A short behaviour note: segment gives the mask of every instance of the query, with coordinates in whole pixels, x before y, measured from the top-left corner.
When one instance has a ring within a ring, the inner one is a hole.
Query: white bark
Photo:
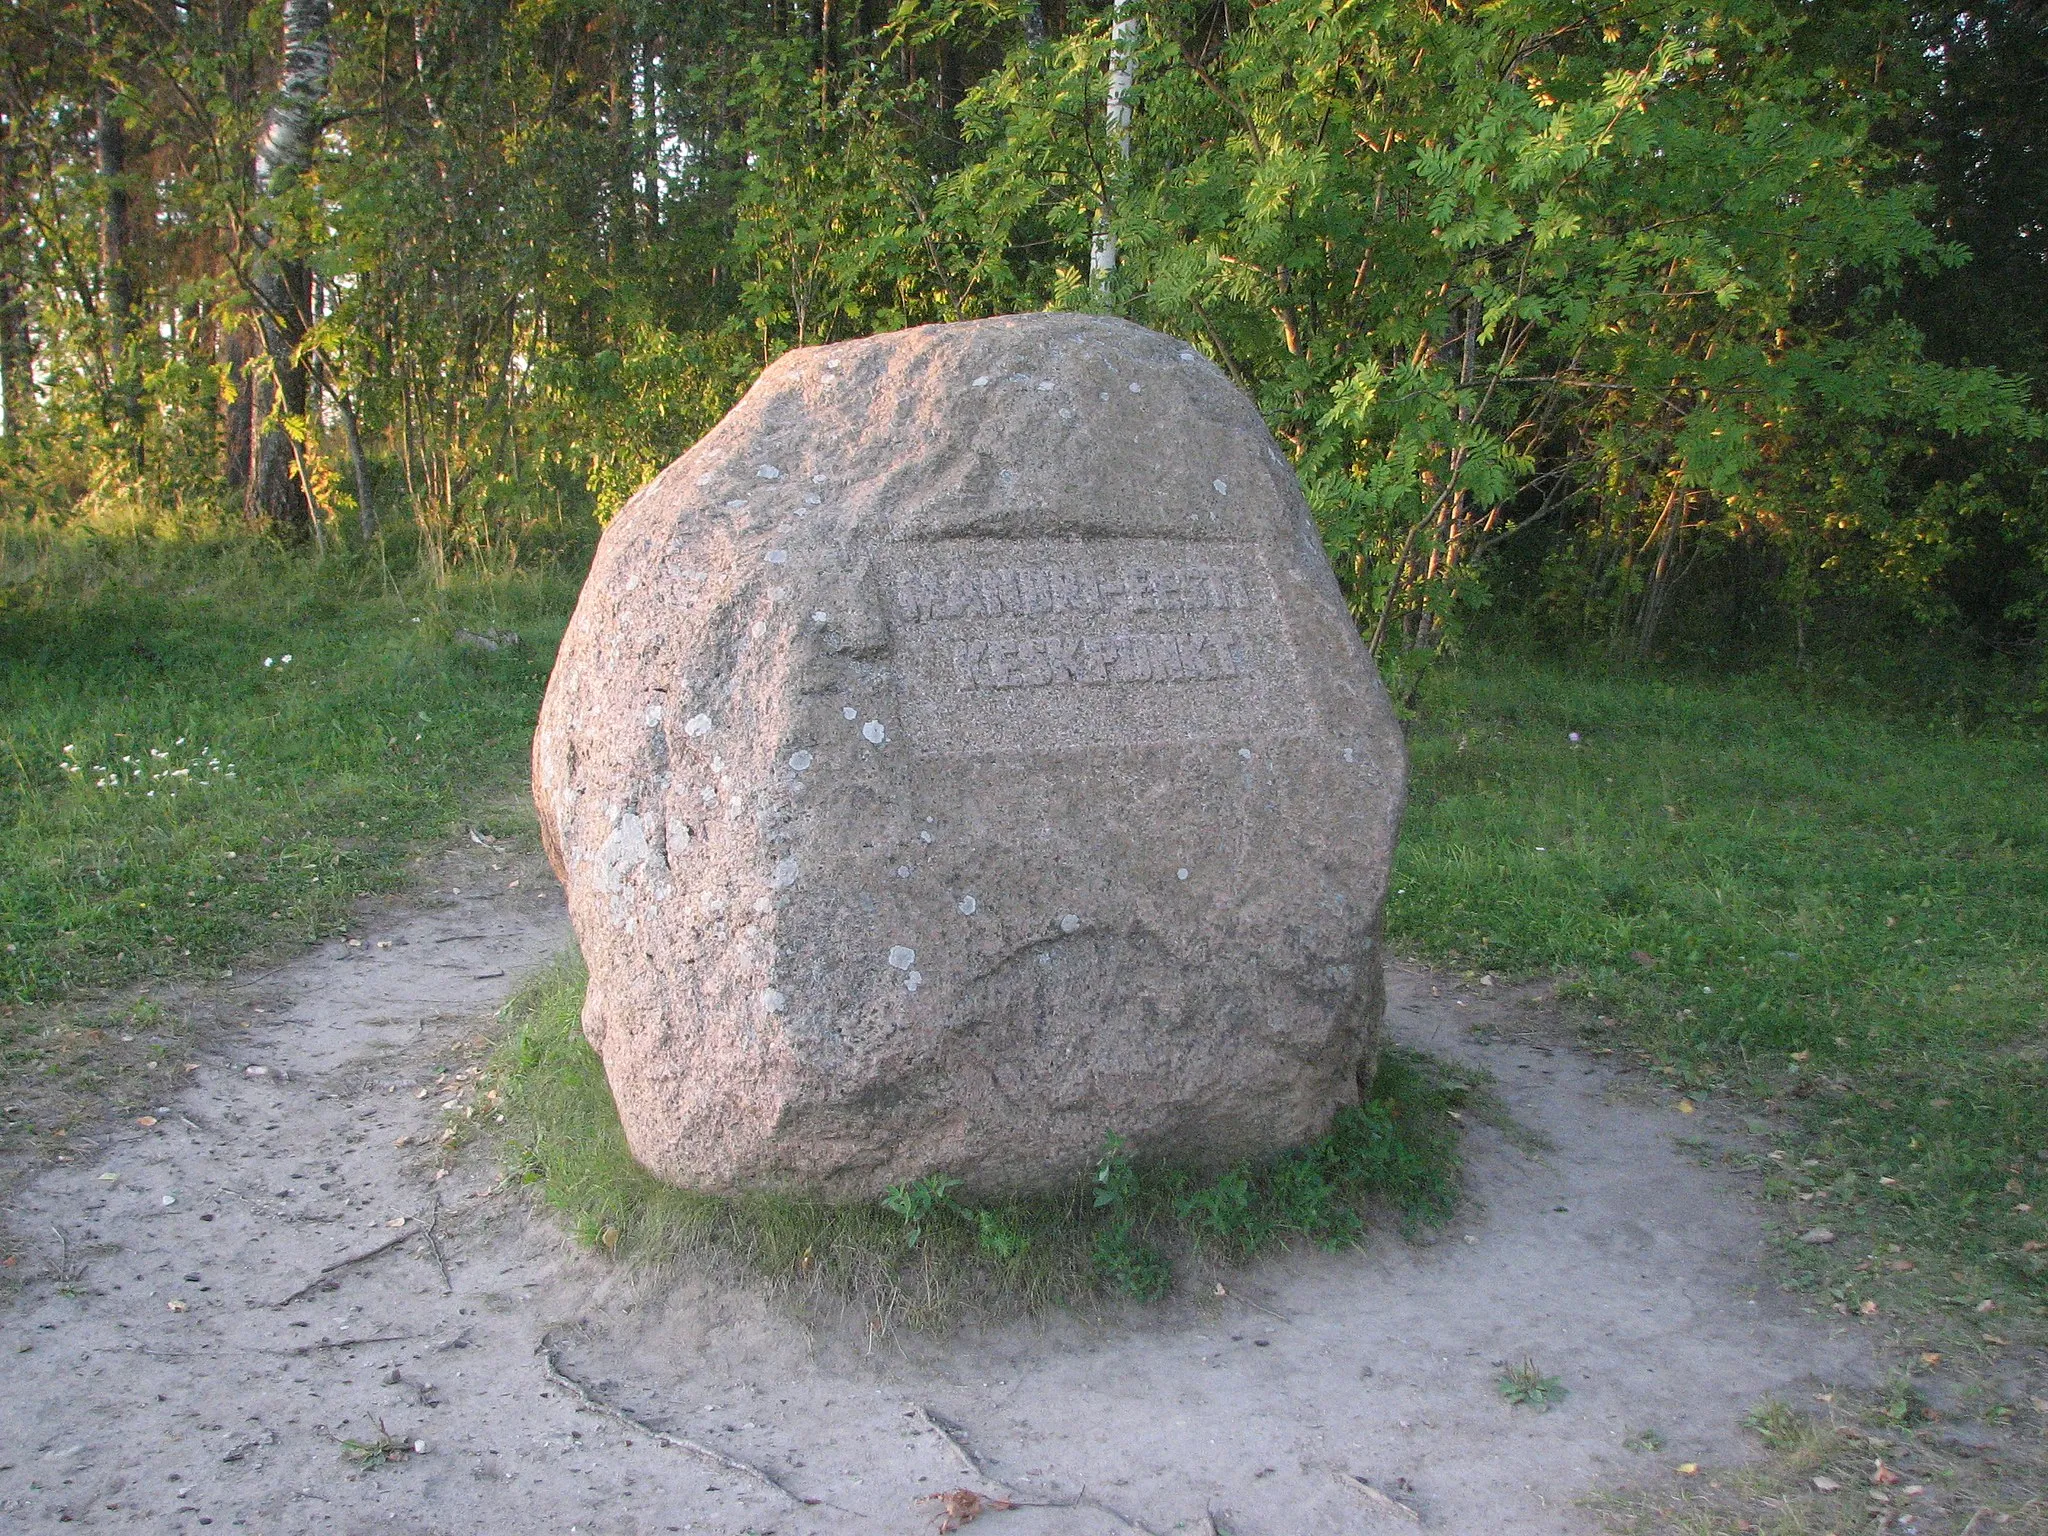
[[[255,167],[258,190],[269,196],[280,195],[309,167],[317,129],[316,112],[328,89],[333,55],[326,33],[331,15],[331,0],[286,0],[283,21],[283,58],[278,90],[268,110],[256,145]]]
[[[333,54],[327,35],[332,0],[284,0],[281,73],[254,150],[258,194],[271,198],[285,194],[308,168],[319,131],[318,108],[328,90]],[[276,405],[286,417],[305,417],[308,405],[307,369],[297,352],[310,320],[309,276],[304,261],[282,256],[275,247],[277,229],[267,216],[259,215],[252,232],[257,246],[250,281],[260,305],[258,321],[274,384]],[[251,519],[285,529],[308,528],[321,537],[319,517],[296,445],[285,430],[274,426],[262,431],[255,444],[246,504]],[[257,424],[270,414],[268,385],[252,404]]]
[[[1131,158],[1131,110],[1128,97],[1135,75],[1139,22],[1132,12],[1134,0],[1113,0],[1112,44],[1106,111],[1107,135],[1116,152],[1116,169],[1121,169]],[[1117,263],[1118,247],[1112,226],[1110,197],[1106,188],[1104,204],[1099,212],[1091,248],[1091,280],[1099,293],[1105,293]]]

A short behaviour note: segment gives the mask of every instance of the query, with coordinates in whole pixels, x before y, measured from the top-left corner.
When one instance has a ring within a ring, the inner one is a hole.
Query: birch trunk
[[[1116,172],[1129,162],[1131,150],[1131,112],[1128,97],[1134,79],[1138,21],[1131,13],[1132,0],[1113,0],[1112,45],[1106,108],[1107,135],[1115,154],[1115,164],[1106,174],[1106,181],[1113,182]],[[1099,212],[1091,250],[1091,279],[1097,293],[1106,297],[1118,257],[1117,239],[1112,225],[1113,199],[1110,186],[1105,184],[1103,204]]]
[[[305,420],[308,401],[308,372],[297,351],[309,324],[310,286],[306,265],[279,251],[276,224],[266,218],[256,224],[257,255],[252,271],[263,349],[267,356],[267,386],[251,389],[252,427],[260,427],[247,492],[246,511],[250,521],[294,536],[314,531],[317,509],[303,474],[303,461],[277,416]],[[319,129],[317,110],[328,89],[332,58],[326,31],[330,18],[330,0],[284,0],[283,63],[278,89],[267,111],[256,145],[255,176],[259,196],[274,199],[288,192],[308,168]]]

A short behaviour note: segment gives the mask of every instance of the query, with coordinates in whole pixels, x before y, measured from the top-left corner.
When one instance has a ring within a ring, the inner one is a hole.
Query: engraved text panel
[[[912,745],[935,753],[1010,753],[1304,733],[1312,724],[1271,575],[1254,546],[1119,541],[978,541],[914,547],[901,553],[885,579],[885,600]]]

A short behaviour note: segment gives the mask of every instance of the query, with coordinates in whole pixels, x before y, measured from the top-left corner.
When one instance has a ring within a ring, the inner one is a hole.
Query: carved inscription
[[[1271,573],[1261,552],[1250,545],[1140,539],[1082,542],[1020,539],[963,541],[906,550],[882,585],[911,738],[924,750],[943,752],[1026,752],[1291,734],[1305,728],[1307,707]]]
[[[1064,564],[1003,566],[977,572],[958,565],[938,572],[903,572],[896,581],[898,616],[913,623],[973,618],[1010,618],[1068,614],[1114,618],[1139,615],[1243,611],[1250,606],[1243,573],[1232,567],[1202,563],[1130,565],[1105,572]]]
[[[963,689],[1155,683],[1205,682],[1247,676],[1253,669],[1249,650],[1242,635],[1213,632],[1094,635],[1030,635],[1012,639],[955,639],[951,650],[955,678]]]

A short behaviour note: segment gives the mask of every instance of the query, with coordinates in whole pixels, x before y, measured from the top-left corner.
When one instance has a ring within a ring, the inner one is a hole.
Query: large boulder
[[[660,1178],[702,1190],[772,1188],[856,1198],[935,1172],[989,1195],[1049,1187],[1082,1175],[1116,1132],[1143,1156],[1208,1167],[1315,1138],[1369,1076],[1382,1009],[1380,914],[1406,775],[1398,725],[1330,571],[1297,482],[1251,402],[1208,361],[1174,339],[1116,319],[1046,314],[931,327],[785,354],[713,431],[636,495],[607,529],[554,668],[534,745],[535,800],[591,976],[583,1025],[604,1064],[634,1154]]]

